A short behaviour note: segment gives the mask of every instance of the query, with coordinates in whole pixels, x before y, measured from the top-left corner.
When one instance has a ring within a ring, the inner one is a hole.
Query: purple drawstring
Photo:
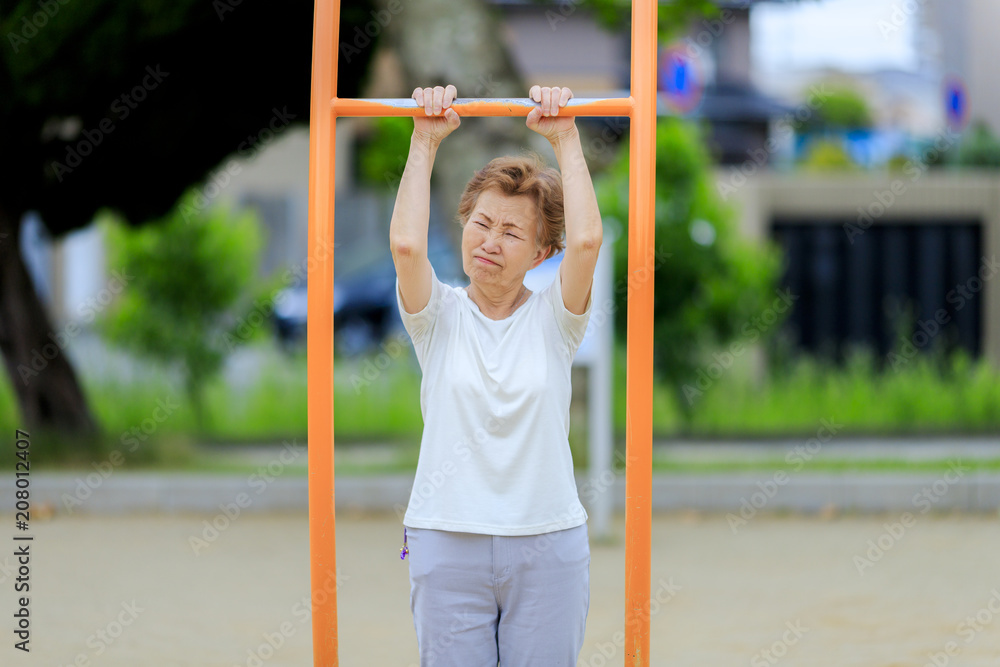
[[[407,544],[407,538],[406,529],[404,526],[404,543],[400,551],[400,560],[404,560],[409,552]]]

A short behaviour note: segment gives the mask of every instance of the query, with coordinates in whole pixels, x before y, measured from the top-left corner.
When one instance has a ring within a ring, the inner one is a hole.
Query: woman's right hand
[[[457,96],[457,90],[453,84],[446,87],[416,88],[412,95],[418,106],[424,106],[425,116],[414,116],[414,135],[436,145],[452,132],[459,127],[461,121],[457,112],[449,107]]]

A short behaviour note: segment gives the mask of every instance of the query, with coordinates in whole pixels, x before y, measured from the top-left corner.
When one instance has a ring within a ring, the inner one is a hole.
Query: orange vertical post
[[[308,277],[308,322],[307,335],[308,377],[308,475],[311,590],[314,666],[336,667],[338,662],[336,547],[334,487],[333,312],[334,268],[335,151],[336,119],[330,104],[337,91],[337,49],[339,25],[340,0],[317,0],[315,4],[310,122],[309,182]]]
[[[631,91],[635,106],[631,115],[628,253],[626,474],[626,557],[625,664],[636,667],[648,667],[650,642],[649,631],[650,617],[652,390],[654,279],[656,98],[657,0],[632,0],[632,21]]]

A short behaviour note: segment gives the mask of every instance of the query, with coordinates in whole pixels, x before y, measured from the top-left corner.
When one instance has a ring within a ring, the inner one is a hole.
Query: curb
[[[731,473],[721,474],[655,475],[652,482],[653,510],[660,511],[691,509],[717,512],[739,512],[752,515],[760,511],[818,512],[832,509],[865,513],[908,511],[994,512],[1000,510],[1000,473],[949,474],[827,474],[763,475],[759,473]],[[306,512],[308,507],[307,478],[246,478],[229,475],[190,475],[175,473],[142,473],[120,472],[103,479],[98,472],[82,473],[40,473],[32,475],[30,490],[32,506],[62,514],[213,513],[235,504],[241,512]],[[411,474],[372,476],[338,476],[335,481],[337,509],[343,511],[401,512],[408,500],[413,478]],[[585,502],[596,492],[611,491],[616,512],[625,508],[625,483],[621,476],[605,487],[578,476],[578,487]],[[0,498],[14,498],[14,479],[0,479]]]

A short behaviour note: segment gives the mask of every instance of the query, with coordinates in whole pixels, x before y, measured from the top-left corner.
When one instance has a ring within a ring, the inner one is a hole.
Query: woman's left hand
[[[566,87],[542,87],[535,85],[530,88],[529,96],[532,100],[541,104],[540,108],[536,108],[529,112],[526,122],[527,127],[547,138],[551,143],[576,131],[575,118],[571,116],[559,116],[560,108],[565,106],[573,96],[572,91]]]

